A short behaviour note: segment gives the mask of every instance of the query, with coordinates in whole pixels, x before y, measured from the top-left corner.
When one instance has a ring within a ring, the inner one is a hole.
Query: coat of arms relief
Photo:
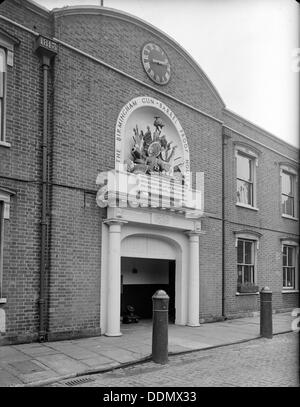
[[[161,174],[178,179],[183,180],[184,176],[182,168],[183,168],[183,159],[176,154],[177,145],[173,145],[173,141],[168,141],[167,135],[163,132],[164,124],[160,116],[155,116],[153,124],[154,127],[151,132],[150,125],[147,125],[145,130],[140,130],[137,124],[133,130],[133,139],[131,151],[131,157],[124,162],[127,166],[127,171],[136,174],[146,174],[150,175],[155,174]]]

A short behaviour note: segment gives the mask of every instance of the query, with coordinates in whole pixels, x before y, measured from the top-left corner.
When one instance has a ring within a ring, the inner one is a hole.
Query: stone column
[[[109,225],[109,234],[108,257],[107,301],[107,305],[106,336],[121,336],[120,327],[120,296],[121,272],[120,268],[121,262],[121,225],[128,222],[118,219],[109,219],[103,222]]]
[[[189,264],[188,287],[188,312],[187,325],[195,327],[200,326],[199,321],[199,306],[200,302],[199,300],[200,292],[200,288],[199,281],[200,283],[199,274],[199,238],[200,232],[191,231],[186,233],[189,237]]]

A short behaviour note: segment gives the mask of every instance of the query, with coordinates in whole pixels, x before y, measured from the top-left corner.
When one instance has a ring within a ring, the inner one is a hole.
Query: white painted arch
[[[153,258],[175,260],[175,305],[176,311],[175,324],[182,325],[187,325],[188,321],[188,291],[189,269],[189,238],[182,231],[159,227],[151,229],[148,226],[129,223],[122,226],[121,235],[121,256],[146,258],[153,259]],[[100,320],[101,332],[106,332],[107,298],[107,285],[109,268],[108,265],[108,226],[103,224],[102,234],[103,232],[101,279],[101,318]]]

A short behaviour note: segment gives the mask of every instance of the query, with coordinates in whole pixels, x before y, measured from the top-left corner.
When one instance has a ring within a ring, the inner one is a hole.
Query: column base
[[[196,324],[188,323],[187,326],[192,327],[199,327],[202,325],[198,323],[199,324]]]
[[[120,332],[115,334],[105,333],[104,335],[108,337],[117,337],[122,336],[122,333]]]

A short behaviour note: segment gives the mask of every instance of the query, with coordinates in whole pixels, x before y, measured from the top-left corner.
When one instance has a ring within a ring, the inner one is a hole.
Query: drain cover
[[[71,387],[72,386],[80,385],[86,383],[90,382],[94,382],[95,380],[95,379],[87,377],[85,378],[80,378],[68,381],[64,383],[66,385]]]

